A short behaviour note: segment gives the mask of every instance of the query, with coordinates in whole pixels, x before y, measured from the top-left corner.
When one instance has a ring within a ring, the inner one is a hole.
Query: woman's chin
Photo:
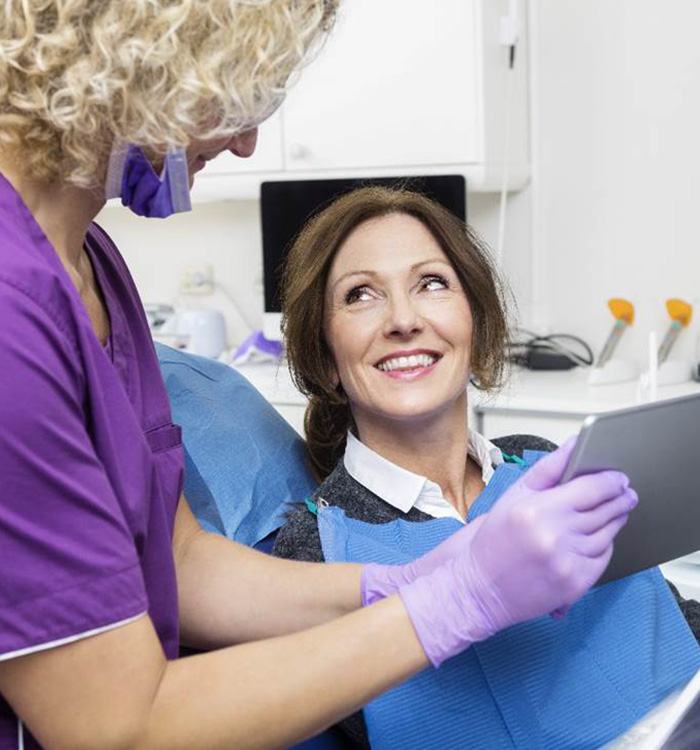
[[[394,403],[389,407],[375,412],[375,416],[389,424],[395,424],[399,423],[404,426],[414,425],[418,428],[424,426],[429,422],[441,419],[451,412],[451,405],[448,403]]]
[[[351,408],[357,422],[361,422],[367,419],[377,425],[382,424],[385,429],[400,429],[413,428],[424,431],[432,427],[447,426],[462,421],[466,412],[466,385],[465,388],[455,392],[436,394],[405,394],[401,397],[394,394],[363,405],[351,402]]]

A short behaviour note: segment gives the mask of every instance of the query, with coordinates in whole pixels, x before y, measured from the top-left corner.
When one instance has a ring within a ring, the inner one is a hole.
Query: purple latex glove
[[[361,595],[362,605],[366,606],[398,592],[399,588],[413,582],[417,577],[428,575],[457,554],[464,551],[471,541],[486,516],[481,515],[449,537],[429,552],[413,561],[403,565],[386,565],[371,563],[364,565],[361,577]]]
[[[435,570],[400,588],[399,592],[428,658],[436,666],[473,643],[480,641],[507,627],[569,606],[585,594],[605,570],[612,554],[613,540],[638,500],[625,475],[615,471],[607,471],[580,477],[559,486],[574,443],[569,442],[537,463],[510,488],[484,518],[463,553],[456,554]]]

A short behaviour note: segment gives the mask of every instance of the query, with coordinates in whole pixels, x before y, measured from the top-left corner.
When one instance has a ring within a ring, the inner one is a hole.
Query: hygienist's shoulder
[[[5,216],[0,213],[0,305],[4,314],[13,309],[17,322],[23,320],[29,328],[34,328],[38,325],[53,325],[76,344],[78,320],[80,316],[77,293],[57,255],[43,235],[29,230],[19,220],[15,226],[9,226]]]

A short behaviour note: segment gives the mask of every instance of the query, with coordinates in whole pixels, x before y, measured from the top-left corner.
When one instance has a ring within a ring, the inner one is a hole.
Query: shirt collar
[[[428,497],[431,508],[439,498],[451,508],[453,508],[443,496],[439,486],[425,477],[412,472],[391,462],[365,445],[351,433],[348,433],[344,460],[345,468],[353,478],[376,495],[405,514],[414,506],[423,506]],[[503,462],[502,454],[496,446],[477,432],[470,430],[469,437],[468,453],[482,468],[482,479],[486,485],[494,474],[494,467]],[[436,514],[428,511],[431,516]]]
[[[416,502],[427,480],[423,477],[395,464],[377,453],[365,445],[349,431],[344,457],[344,465],[349,474],[362,485],[400,511],[407,513]]]
[[[503,463],[504,459],[501,451],[490,441],[476,431],[470,430],[469,434],[468,455],[472,457],[482,468],[482,479],[485,485],[489,483],[495,471],[495,467]]]

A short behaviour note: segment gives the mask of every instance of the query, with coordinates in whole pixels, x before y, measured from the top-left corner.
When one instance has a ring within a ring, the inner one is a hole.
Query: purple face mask
[[[106,198],[121,198],[123,204],[139,216],[165,218],[175,213],[190,211],[192,207],[189,190],[189,175],[185,149],[179,148],[169,151],[166,156],[162,176],[158,176],[141,148],[134,145],[119,144],[114,147],[110,156],[106,182]]]

